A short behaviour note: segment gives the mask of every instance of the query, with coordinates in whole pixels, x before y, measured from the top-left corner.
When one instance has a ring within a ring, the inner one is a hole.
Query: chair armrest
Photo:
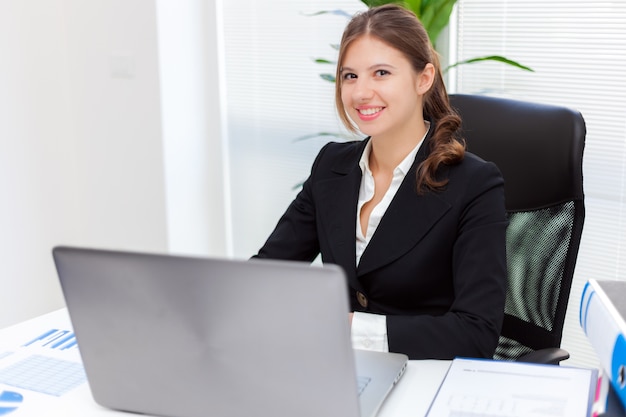
[[[558,365],[562,361],[568,359],[570,356],[568,352],[562,349],[558,348],[547,348],[543,349],[540,349],[521,356],[522,357],[517,358],[516,362],[524,362],[544,364],[549,364]]]

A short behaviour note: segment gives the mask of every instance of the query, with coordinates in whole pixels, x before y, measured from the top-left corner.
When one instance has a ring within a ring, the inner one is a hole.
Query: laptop
[[[55,247],[53,256],[93,398],[98,404],[111,409],[170,417],[240,416],[253,415],[278,417],[309,416],[371,417],[375,415],[386,397],[405,371],[407,356],[400,354],[352,350],[350,335],[346,278],[342,270],[335,265],[317,266],[292,261],[219,259],[67,247]]]

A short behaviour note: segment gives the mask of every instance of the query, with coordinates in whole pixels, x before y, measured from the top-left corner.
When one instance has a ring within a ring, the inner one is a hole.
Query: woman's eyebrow
[[[386,68],[390,68],[395,69],[394,65],[383,63],[378,63],[380,64],[375,64],[368,67],[367,70],[370,71],[376,69],[385,67]],[[355,71],[353,68],[349,67],[341,67],[340,69],[340,73],[346,71],[350,71],[354,72]]]

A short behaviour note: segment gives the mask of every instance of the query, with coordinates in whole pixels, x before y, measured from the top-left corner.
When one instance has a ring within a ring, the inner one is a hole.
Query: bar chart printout
[[[50,329],[29,340],[23,344],[10,356],[5,356],[5,359],[17,358],[4,367],[0,361],[0,383],[10,386],[53,396],[60,396],[86,382],[86,378],[83,366],[80,362],[76,340],[74,333],[68,330]]]
[[[31,340],[24,344],[24,347],[37,346],[46,347],[52,349],[67,350],[65,349],[77,348],[76,339],[74,333],[68,330],[50,329],[50,330]]]

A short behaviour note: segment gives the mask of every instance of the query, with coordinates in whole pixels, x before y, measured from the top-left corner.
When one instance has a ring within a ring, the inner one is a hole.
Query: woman
[[[465,151],[464,143],[458,136],[460,117],[450,108],[437,56],[422,25],[413,13],[397,5],[384,5],[356,15],[345,28],[340,47],[337,70],[336,103],[340,118],[348,128],[369,136],[362,141],[326,144],[317,156],[309,177],[256,257],[312,261],[321,253],[323,263],[339,264],[347,273],[350,297],[353,346],[357,348],[401,352],[413,359],[467,357],[492,357],[497,345],[503,318],[506,282],[505,233],[507,222],[504,205],[503,179],[496,166]]]

